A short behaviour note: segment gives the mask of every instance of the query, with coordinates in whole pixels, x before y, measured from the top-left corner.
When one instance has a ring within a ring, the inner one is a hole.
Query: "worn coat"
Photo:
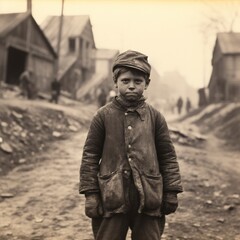
[[[99,109],[93,118],[84,147],[82,161],[80,171],[80,193],[100,192],[105,216],[109,216],[114,213],[123,213],[128,211],[130,207],[127,202],[126,191],[123,181],[124,175],[130,175],[133,179],[139,194],[140,202],[138,212],[142,212],[152,216],[161,216],[161,209],[163,192],[173,192],[177,193],[182,192],[181,180],[175,150],[169,135],[168,127],[164,118],[158,111],[148,104],[144,102],[139,108],[134,111],[127,111],[115,98],[114,101]]]

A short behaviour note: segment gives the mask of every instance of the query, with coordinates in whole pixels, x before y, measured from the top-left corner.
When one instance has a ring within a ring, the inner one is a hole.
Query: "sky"
[[[131,49],[139,51],[147,55],[151,64],[161,76],[170,71],[178,71],[186,80],[189,84],[195,88],[199,88],[207,86],[210,78],[212,68],[211,63],[212,53],[216,38],[216,31],[227,31],[230,25],[230,20],[235,19],[233,31],[240,31],[240,16],[236,15],[240,7],[240,1],[222,0],[223,1],[197,0],[193,1],[187,0],[121,0],[64,0],[64,15],[89,15],[93,30],[94,37],[97,48],[117,49],[121,52]],[[32,15],[39,24],[49,15],[61,15],[61,0],[32,0]],[[22,12],[26,10],[27,0],[0,0],[0,13],[18,12]],[[220,27],[214,25],[212,21],[222,20]]]

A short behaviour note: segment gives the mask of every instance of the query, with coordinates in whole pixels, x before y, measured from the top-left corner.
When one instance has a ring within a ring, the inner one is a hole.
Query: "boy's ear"
[[[145,91],[147,89],[150,83],[151,79],[149,77],[146,81]]]
[[[118,88],[117,83],[116,81],[114,84],[115,88]]]

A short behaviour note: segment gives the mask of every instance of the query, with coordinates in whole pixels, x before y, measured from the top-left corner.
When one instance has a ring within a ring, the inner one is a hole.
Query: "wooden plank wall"
[[[35,55],[32,58],[32,65],[34,69],[34,72],[36,84],[37,89],[44,92],[50,92],[50,86],[53,79],[53,72],[54,68],[52,62]]]

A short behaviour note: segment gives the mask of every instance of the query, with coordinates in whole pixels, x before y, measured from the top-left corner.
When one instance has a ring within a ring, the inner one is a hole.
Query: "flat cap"
[[[114,71],[116,68],[121,67],[127,67],[136,69],[141,71],[149,75],[150,75],[151,70],[151,66],[148,62],[148,56],[145,55],[139,52],[131,50],[128,50],[118,55],[113,64],[112,70]]]

